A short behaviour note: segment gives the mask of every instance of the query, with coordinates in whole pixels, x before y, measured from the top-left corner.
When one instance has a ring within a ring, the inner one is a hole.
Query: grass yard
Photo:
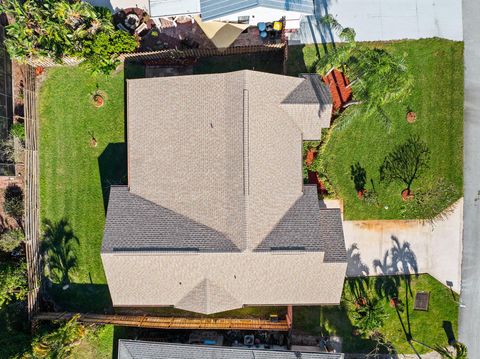
[[[79,242],[73,245],[73,253],[78,263],[71,276],[73,284],[65,291],[55,285],[49,292],[61,304],[74,309],[93,311],[100,311],[111,306],[110,300],[100,256],[100,252],[105,218],[105,211],[102,187],[106,189],[109,183],[119,183],[125,174],[125,148],[121,145],[124,141],[124,82],[123,71],[110,77],[93,77],[83,69],[74,67],[50,68],[40,91],[40,163],[41,219],[55,222],[65,219]],[[95,108],[91,102],[91,95],[97,87],[108,95],[103,107]],[[92,134],[98,142],[97,147],[92,147],[90,143]]]
[[[425,291],[430,292],[430,303],[428,312],[413,310],[413,298],[409,298],[409,309],[411,330],[413,339],[431,346],[438,344],[444,346],[448,344],[446,333],[443,327],[445,323],[451,323],[455,336],[458,329],[458,295],[453,293],[446,287],[429,275],[425,274],[412,278],[411,286],[413,295],[418,291]],[[311,334],[329,333],[343,338],[343,350],[348,353],[369,352],[375,345],[374,341],[364,337],[352,336],[353,327],[350,314],[346,308],[346,302],[352,300],[347,280],[344,289],[342,306],[328,307],[294,307],[294,329]],[[394,308],[390,307],[387,300],[383,302],[386,315],[383,326],[378,329],[393,346],[398,353],[411,353],[412,350],[406,341],[399,319]],[[424,346],[415,344],[415,348],[422,354],[430,351]],[[403,284],[399,292],[399,297],[405,304],[405,288]],[[407,326],[407,307],[401,315]],[[370,289],[374,287],[375,278],[370,278]],[[371,294],[375,295],[372,289]]]
[[[431,154],[429,167],[421,177],[413,182],[412,190],[424,189],[434,186],[442,179],[451,184],[456,190],[454,196],[456,200],[462,195],[463,171],[463,43],[439,39],[422,40],[385,43],[376,43],[376,47],[383,47],[394,53],[407,54],[407,63],[414,77],[414,87],[411,95],[400,103],[388,104],[384,109],[391,120],[391,126],[387,128],[379,117],[360,114],[353,105],[342,114],[342,119],[349,118],[348,125],[332,130],[323,148],[322,157],[326,174],[337,195],[344,200],[345,210],[345,218],[350,220],[411,218],[410,214],[404,211],[404,203],[401,198],[401,191],[406,187],[401,183],[392,183],[388,185],[380,181],[379,169],[386,154],[390,152],[395,145],[403,143],[411,135],[417,135],[426,142]],[[316,46],[291,47],[289,61],[289,73],[293,75],[311,68],[316,56]],[[358,164],[366,170],[366,188],[370,191],[375,190],[378,196],[378,202],[374,205],[358,199],[351,173],[351,166]],[[407,110],[414,110],[418,116],[414,124],[408,124],[405,118]]]

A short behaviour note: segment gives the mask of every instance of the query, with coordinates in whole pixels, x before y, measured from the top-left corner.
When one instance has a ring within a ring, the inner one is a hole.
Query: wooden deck
[[[197,329],[220,330],[257,330],[280,331],[287,331],[290,329],[287,320],[281,320],[277,322],[272,322],[268,320],[254,319],[216,318],[190,318],[168,317],[146,316],[108,315],[84,313],[80,313],[79,321],[86,323],[109,324],[131,327],[139,327],[157,329]],[[77,313],[68,313],[40,312],[35,316],[34,320],[68,320]]]

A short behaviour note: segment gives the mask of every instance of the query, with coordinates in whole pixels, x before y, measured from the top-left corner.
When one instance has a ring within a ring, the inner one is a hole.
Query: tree
[[[4,212],[9,215],[16,220],[18,224],[22,225],[23,216],[24,212],[24,202],[23,193],[22,189],[18,186],[14,184],[15,185],[10,185],[5,189],[4,196]]]
[[[5,27],[6,33],[5,46],[12,59],[23,62],[33,58],[49,57],[60,63],[67,56],[83,58],[90,62],[88,46],[101,34],[111,39],[116,39],[115,35],[118,31],[114,27],[109,9],[95,7],[84,1],[52,0],[8,0],[0,3],[0,12],[4,12],[15,21]],[[98,57],[103,56],[102,60],[107,62],[115,59],[120,51],[134,50],[131,45],[136,39],[131,35],[124,33],[120,35],[128,46],[124,46],[120,41],[111,41],[118,47],[113,51],[98,53]],[[103,66],[99,68],[94,67],[96,71],[102,72],[111,71],[111,65],[107,68]],[[92,65],[101,64],[97,57]]]
[[[5,232],[0,235],[0,250],[9,253],[16,249],[25,239],[25,235],[21,229],[16,229],[12,230],[9,230]]]
[[[406,186],[407,194],[411,194],[411,186],[414,180],[418,178],[427,167],[430,157],[430,152],[425,142],[421,141],[418,136],[412,136],[404,143],[396,146],[391,153],[386,156],[380,170],[380,180],[388,182],[396,181],[403,182]]]
[[[75,244],[78,244],[78,239],[74,234],[67,220],[63,219],[57,222],[52,222],[48,220],[44,221],[45,231],[44,229],[43,252],[46,257],[45,261],[47,265],[48,272],[47,273],[51,280],[61,284],[69,283],[71,274],[75,269],[77,265],[77,260],[74,248]]]
[[[79,344],[86,334],[86,328],[78,322],[79,315],[77,314],[66,322],[60,325],[60,327],[53,331],[42,335],[34,339],[32,346],[32,352],[24,355],[23,358],[42,358],[49,359],[66,358],[70,356],[74,347]]]
[[[361,334],[365,334],[370,336],[377,330],[383,326],[383,323],[386,316],[383,305],[376,297],[372,299],[366,299],[365,305],[359,306],[360,307],[353,312],[353,323],[359,330]]]
[[[350,80],[354,101],[349,104],[364,104],[363,108],[370,112],[376,110],[386,117],[382,109],[385,104],[401,100],[410,94],[413,84],[413,80],[406,64],[405,56],[394,55],[386,50],[356,43],[354,29],[342,27],[332,15],[327,15],[319,21],[324,25],[335,31],[343,42],[340,46],[333,43],[333,48],[317,59],[316,69],[318,73],[324,76],[330,71],[335,68],[343,71]]]
[[[0,308],[14,300],[23,300],[27,297],[28,288],[27,283],[26,266],[26,262],[17,263],[1,261],[0,264]]]

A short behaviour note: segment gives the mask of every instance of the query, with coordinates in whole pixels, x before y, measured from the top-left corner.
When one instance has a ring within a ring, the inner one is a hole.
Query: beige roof
[[[346,266],[344,245],[339,211],[321,217],[315,188],[304,188],[302,174],[302,139],[320,139],[321,127],[328,127],[331,114],[331,98],[315,77],[292,77],[249,71],[231,73],[131,80],[127,80],[127,93],[129,189],[112,188],[105,230],[102,257],[114,306],[170,306],[205,313],[218,312],[247,305],[304,304],[339,303]],[[320,236],[320,223],[331,223],[329,231],[339,244]],[[336,247],[333,252],[326,256],[326,247]]]
[[[299,252],[292,251],[279,253],[265,252],[219,253],[186,254],[182,253],[148,253],[102,254],[103,261],[110,291],[115,306],[174,306],[181,309],[208,314],[238,308],[244,305],[296,305],[337,304],[340,300],[347,263],[324,263],[324,252]]]

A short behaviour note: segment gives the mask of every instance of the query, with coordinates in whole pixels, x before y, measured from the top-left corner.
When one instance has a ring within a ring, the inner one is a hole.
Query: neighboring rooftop
[[[297,12],[312,15],[314,14],[314,4],[313,0],[227,0],[229,1],[221,0],[200,0],[200,7],[203,21],[221,18],[221,17],[256,7],[262,7],[281,10]]]
[[[249,348],[241,348],[194,345],[168,343],[137,341],[120,339],[118,347],[118,359],[221,359],[342,359],[344,354],[336,353],[304,352],[298,352],[282,350],[268,350]]]

